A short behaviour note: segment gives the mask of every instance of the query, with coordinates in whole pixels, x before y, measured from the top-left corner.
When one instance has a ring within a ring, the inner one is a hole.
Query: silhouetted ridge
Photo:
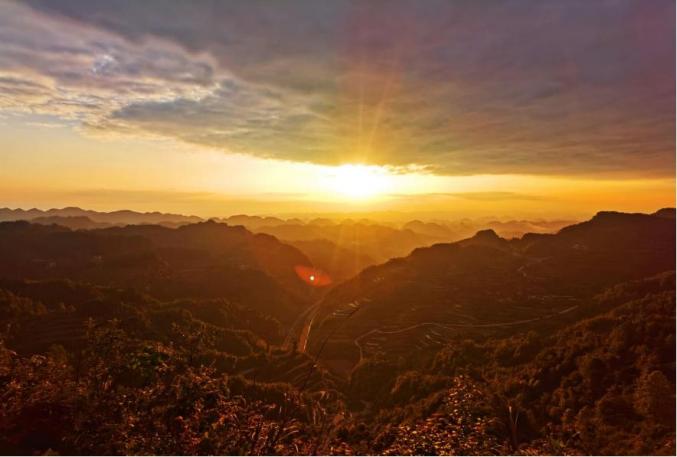
[[[486,230],[481,230],[477,232],[475,236],[472,238],[479,240],[499,240],[500,238],[493,229],[484,229]]]
[[[607,222],[609,223],[626,221],[646,219],[647,217],[651,217],[651,215],[640,213],[628,213],[613,211],[599,211],[591,220],[591,222]]]
[[[654,216],[669,219],[676,219],[676,209],[674,208],[662,208],[652,214]]]
[[[668,219],[640,213],[625,213],[609,211],[600,211],[591,220],[563,228],[558,234],[564,236],[567,240],[574,236],[582,241],[594,241],[606,246],[635,240],[639,245],[661,243],[666,240],[674,239],[674,222]],[[634,248],[639,247],[635,244]]]
[[[30,220],[30,222],[34,224],[51,225],[57,225],[69,228],[73,230],[104,228],[112,226],[111,224],[102,222],[96,222],[85,216],[42,216]]]
[[[159,224],[169,226],[175,226],[202,221],[202,218],[177,214],[154,212],[149,212],[143,213],[130,210],[121,210],[109,212],[102,212],[90,210],[86,210],[78,207],[67,207],[65,208],[53,208],[45,211],[34,208],[28,210],[18,209],[0,208],[0,221],[31,220],[43,217],[87,217],[95,223],[104,223],[110,225],[147,224]]]
[[[473,236],[470,238],[455,242],[461,246],[481,246],[502,249],[508,246],[509,244],[508,240],[502,238],[492,229],[484,229],[479,231]]]

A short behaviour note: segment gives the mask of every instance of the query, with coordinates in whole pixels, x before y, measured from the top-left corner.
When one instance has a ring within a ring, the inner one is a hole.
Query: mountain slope
[[[450,336],[461,333],[491,335],[507,334],[534,326],[557,325],[575,314],[581,302],[605,288],[621,282],[645,277],[675,268],[675,221],[650,215],[601,212],[589,221],[567,227],[552,235],[532,234],[510,241],[500,238],[492,231],[479,232],[475,237],[458,242],[417,249],[408,257],[392,260],[383,265],[370,268],[333,290],[322,300],[309,333],[309,350],[315,351],[329,338],[322,357],[344,370],[368,355],[377,353],[404,354],[427,347],[442,345]]]
[[[163,299],[190,298],[229,298],[284,321],[290,320],[305,307],[309,299],[309,286],[296,275],[294,268],[299,265],[311,265],[309,260],[298,250],[266,235],[255,235],[243,228],[210,222],[188,225],[175,229],[159,226],[138,225],[86,231],[72,231],[64,227],[36,225],[25,222],[0,222],[0,249],[4,257],[0,265],[0,277],[23,279],[48,279],[63,278],[105,285],[133,288]]]

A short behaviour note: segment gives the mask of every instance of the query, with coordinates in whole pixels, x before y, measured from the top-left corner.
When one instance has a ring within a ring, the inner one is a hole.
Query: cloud
[[[122,37],[82,24],[60,20],[32,11],[21,5],[6,2],[1,5],[0,26],[0,109],[55,115],[89,122],[104,119],[116,110],[133,103],[181,98],[197,98],[211,91],[215,83],[212,68],[208,59],[188,55],[176,46],[169,43],[151,43],[142,47],[134,46]]]
[[[488,191],[484,192],[467,192],[447,194],[455,197],[469,200],[486,201],[503,201],[514,200],[537,201],[544,200],[545,198],[541,196],[511,192],[491,192]]]
[[[495,202],[518,201],[544,201],[549,199],[544,196],[505,191],[478,191],[476,192],[444,192],[416,194],[391,194],[389,197],[399,200],[421,201],[421,199],[436,200],[458,199],[482,202]]]
[[[675,116],[674,3],[670,1],[472,2],[272,2],[58,1],[32,0],[26,5],[3,2],[0,9],[0,109],[32,111],[79,119],[88,131],[161,135],[204,146],[262,157],[325,164],[363,162],[405,167],[413,165],[441,174],[510,173],[581,174],[611,173],[674,174]]]

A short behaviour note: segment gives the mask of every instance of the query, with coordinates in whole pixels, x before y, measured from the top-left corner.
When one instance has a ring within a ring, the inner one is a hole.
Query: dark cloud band
[[[255,156],[316,163],[364,162],[406,167],[412,164],[442,174],[505,173],[585,174],[608,173],[673,174],[675,141],[675,9],[673,1],[463,2],[177,2],[29,1],[32,8],[6,3],[0,9],[9,9],[0,47],[0,108],[15,109],[20,105],[80,119],[91,130],[148,133],[174,137],[187,142]],[[51,39],[35,38],[42,29]]]

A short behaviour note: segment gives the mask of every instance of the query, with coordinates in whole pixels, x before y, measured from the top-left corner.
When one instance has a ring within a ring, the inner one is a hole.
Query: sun
[[[346,164],[334,168],[328,177],[330,186],[333,191],[345,197],[356,200],[372,198],[386,193],[391,188],[391,177],[386,169],[378,166],[357,164]]]

